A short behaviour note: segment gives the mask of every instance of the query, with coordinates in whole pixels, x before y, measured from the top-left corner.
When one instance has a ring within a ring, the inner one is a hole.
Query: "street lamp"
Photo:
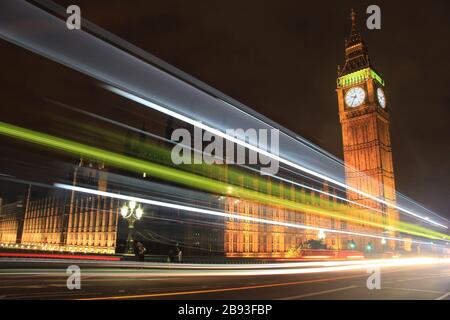
[[[127,207],[127,203],[122,206],[120,211],[123,218],[127,220],[128,224],[128,233],[126,246],[125,251],[125,253],[129,253],[132,254],[133,252],[133,237],[132,235],[135,221],[136,221],[142,218],[143,214],[143,210],[139,204],[139,207],[135,201],[130,201]]]
[[[319,230],[318,235],[319,240],[324,240],[326,238],[326,234],[325,234],[324,230]]]

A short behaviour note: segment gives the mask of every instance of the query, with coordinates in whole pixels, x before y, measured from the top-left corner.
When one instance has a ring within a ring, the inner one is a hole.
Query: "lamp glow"
[[[123,217],[125,218],[128,214],[128,208],[126,205],[122,206],[121,211],[122,218]]]
[[[140,207],[139,206],[136,210],[136,218],[139,219],[143,216],[143,209]]]
[[[322,240],[326,238],[325,232],[322,230],[320,230],[318,234],[318,238]]]

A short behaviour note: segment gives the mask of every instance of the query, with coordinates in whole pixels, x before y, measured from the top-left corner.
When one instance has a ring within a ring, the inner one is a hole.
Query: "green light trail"
[[[328,209],[291,200],[281,198],[283,191],[276,192],[279,196],[275,196],[209,178],[163,165],[123,155],[109,151],[39,132],[0,122],[0,134],[50,148],[62,152],[68,153],[75,156],[82,156],[104,162],[111,166],[140,173],[145,172],[149,175],[167,181],[229,197],[246,199],[272,206],[279,206],[286,209],[321,215],[342,220],[384,229],[391,228],[396,231],[437,240],[450,239],[447,235],[419,226],[399,221],[394,226],[376,222],[379,217],[364,210],[354,208],[342,205],[337,205],[333,202],[309,195],[311,202],[327,203]],[[255,179],[255,177],[236,172],[229,171],[227,181],[231,180],[235,182],[242,181],[242,179]],[[369,214],[371,219],[360,219],[351,217],[360,213]],[[305,195],[297,193],[293,199],[304,199]],[[346,211],[346,213],[339,212],[332,207]]]

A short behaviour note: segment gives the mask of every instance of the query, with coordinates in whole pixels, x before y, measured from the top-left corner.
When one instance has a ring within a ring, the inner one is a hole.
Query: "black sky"
[[[79,4],[83,17],[177,67],[318,144],[323,148],[342,158],[342,146],[335,87],[337,65],[343,63],[344,39],[349,32],[350,8],[355,8],[358,14],[358,22],[374,66],[382,75],[386,83],[387,96],[391,117],[391,134],[397,187],[399,191],[443,215],[449,216],[450,174],[449,130],[450,96],[450,62],[449,57],[450,41],[450,3],[446,1],[420,2],[416,4],[410,1],[249,1],[171,1],[57,0],[62,5]],[[382,12],[382,30],[370,31],[365,28],[365,8],[370,4],[379,4]],[[20,63],[10,54],[7,62],[3,58],[6,78]],[[33,63],[43,61],[30,59],[26,69],[22,66],[21,72],[33,74]],[[11,45],[1,43],[0,48],[6,54],[11,51]]]

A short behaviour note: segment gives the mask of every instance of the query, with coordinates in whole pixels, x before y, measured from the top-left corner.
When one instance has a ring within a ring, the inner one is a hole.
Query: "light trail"
[[[165,138],[158,135],[152,134],[147,132],[111,119],[97,115],[93,113],[70,106],[61,102],[50,99],[47,99],[48,101],[66,109],[83,114],[108,123],[116,125],[123,128],[128,129],[147,136],[172,144],[176,144],[176,142]],[[383,211],[360,203],[355,201],[350,200],[344,197],[309,186],[305,184],[299,183],[276,175],[268,174],[272,178],[310,190],[314,191],[345,202],[376,212],[383,214]],[[259,173],[259,170],[245,165],[237,165],[246,169],[252,171]],[[187,145],[182,144],[183,147],[196,152],[202,152],[202,150],[197,149]],[[224,160],[224,159],[214,156],[214,158],[220,160]],[[291,170],[286,169],[295,174],[299,174]],[[437,216],[437,213],[429,212]],[[422,207],[424,210],[428,210],[426,208]],[[410,198],[409,201],[414,202]],[[313,181],[319,181],[318,179]],[[415,235],[421,235],[416,233]],[[398,231],[403,231],[399,229]],[[102,134],[101,132],[98,134]],[[419,206],[419,204],[415,204]]]
[[[280,275],[306,274],[338,272],[357,270],[364,270],[368,268],[409,267],[428,265],[435,265],[450,264],[450,258],[414,257],[416,258],[388,259],[382,259],[350,261],[309,262],[299,263],[292,263],[286,267],[287,263],[254,265],[218,265],[180,264],[180,265],[168,263],[124,263],[116,261],[98,261],[98,262],[83,260],[11,259],[8,262],[15,262],[52,263],[56,264],[67,263],[78,263],[86,265],[94,265],[99,263],[104,267],[96,271],[84,269],[83,275],[88,277],[101,275],[103,277],[121,277],[125,276],[138,277],[200,277],[223,276],[247,276]],[[57,276],[61,274],[61,269],[25,269],[21,271],[5,269],[0,271],[0,275],[53,275]],[[129,270],[117,269],[122,267],[139,268],[139,270]]]
[[[82,30],[75,32],[68,31],[64,20],[51,15],[40,8],[23,1],[2,0],[1,4],[0,17],[0,37],[15,44],[108,84],[159,102],[181,112],[187,111],[191,116],[196,115],[198,119],[203,119],[213,126],[232,128],[236,126],[240,127],[256,127],[264,126],[276,129],[280,126],[248,109],[242,108],[241,104],[229,103],[230,99],[222,98],[224,94],[214,95],[207,91],[202,91],[188,82],[179,79],[149,64],[144,59],[131,55],[123,50],[121,46],[114,45]],[[279,161],[299,170],[310,174],[376,201],[397,209],[429,224],[448,229],[448,227],[425,216],[420,215],[403,207],[365,193],[333,178],[328,177],[333,175],[333,170],[341,169],[341,163],[328,155],[300,139],[292,138],[296,135],[286,134],[286,130],[282,130],[284,137],[297,143],[290,146],[289,152],[293,152],[295,156],[287,155],[291,160],[280,157]],[[45,30],[54,34],[60,41],[49,41],[47,37],[28,31],[41,28],[45,25]],[[311,162],[302,152],[310,153],[312,151],[322,157]],[[212,107],[216,107],[224,112],[210,112]],[[25,20],[29,28],[20,27]],[[186,99],[190,101],[186,111]],[[248,144],[247,148],[258,148]],[[124,69],[134,72],[124,73]],[[75,47],[79,50],[68,50]],[[120,64],[120,69],[114,66]],[[318,164],[322,169],[316,169]],[[238,123],[247,123],[242,126]],[[239,139],[240,144],[245,143]],[[259,126],[254,121],[259,121]],[[340,164],[339,169],[335,164]],[[320,172],[326,172],[327,176]]]
[[[158,278],[175,278],[198,277],[210,277],[259,276],[282,275],[317,274],[341,272],[364,270],[368,268],[418,267],[418,266],[450,264],[450,259],[428,258],[410,258],[406,259],[395,259],[388,261],[381,262],[371,261],[348,265],[308,267],[303,268],[255,269],[247,269],[197,270],[189,270],[173,269],[169,267],[166,271],[162,270],[119,270],[115,269],[101,268],[96,271],[84,268],[83,277],[95,277],[101,275],[102,278],[120,278],[129,277],[135,279],[151,277]],[[22,271],[5,269],[2,273],[0,270],[0,276],[21,275],[27,275],[66,276],[66,274],[59,269],[25,269]],[[353,275],[349,277],[357,277],[362,275],[357,276]],[[316,279],[320,281],[325,281],[322,279]],[[307,281],[317,281],[315,280],[304,280]],[[274,284],[278,286],[283,284]]]
[[[93,255],[75,255],[65,254],[43,253],[27,253],[5,252],[0,252],[0,257],[15,258],[39,258],[62,259],[66,259],[67,261],[74,260],[78,260],[82,261],[84,260],[107,261],[117,261],[121,259],[118,257],[107,256]],[[45,261],[44,259],[40,261]],[[25,260],[20,260],[23,261]]]
[[[132,126],[127,125],[117,121],[112,120],[108,118],[100,116],[96,114],[70,106],[61,102],[50,99],[46,99],[50,102],[55,104],[59,106],[94,118],[112,124],[116,125],[123,128],[128,129],[133,131],[159,140],[168,143],[175,145],[176,142],[158,135],[149,133],[147,131],[141,130]],[[271,174],[266,174],[275,179],[291,184],[326,195],[330,197],[344,201],[360,207],[365,208],[378,213],[383,213],[383,211],[340,196],[300,183],[275,175]],[[194,148],[189,145],[181,144],[181,146],[194,152],[203,152],[201,150]],[[238,166],[259,173],[259,170],[256,169],[249,166],[238,164]],[[218,157],[214,154],[214,159],[223,161],[225,159]],[[422,208],[426,210],[428,209]]]
[[[208,209],[198,208],[190,206],[176,204],[160,201],[131,196],[86,188],[57,183],[53,185],[58,188],[85,193],[108,197],[118,199],[129,201],[135,201],[141,203],[186,211],[193,212],[222,217],[268,224],[293,228],[311,230],[360,236],[373,238],[416,243],[420,244],[435,245],[434,243],[414,240],[407,240],[400,238],[384,236],[340,230],[318,227],[309,226],[284,222],[265,219],[222,212]]]
[[[368,224],[382,228],[387,227],[385,225],[358,219],[352,218],[347,215],[341,214],[309,205],[302,204],[284,199],[273,197],[254,191],[232,185],[227,184],[191,173],[178,170],[174,168],[161,165],[137,159],[76,142],[8,124],[0,122],[0,133],[8,136],[35,143],[73,154],[77,156],[81,155],[100,160],[117,167],[128,169],[139,172],[146,172],[156,177],[182,184],[195,188],[199,188],[211,192],[233,197],[240,197],[257,201],[271,205],[275,204],[294,210],[307,210],[312,213],[319,214],[354,222]],[[414,225],[408,225],[402,221],[398,222],[406,227],[402,228],[394,227],[393,230],[437,240],[448,239],[449,236]]]
[[[287,183],[295,185],[299,187],[314,191],[328,196],[337,199],[368,209],[375,212],[384,213],[381,210],[374,208],[368,206],[348,199],[337,195],[332,193],[327,192],[313,187],[284,178],[279,176],[269,174],[268,176],[278,180],[283,181]],[[249,166],[248,170],[258,171],[257,169],[251,168]]]
[[[279,287],[297,285],[315,283],[327,282],[346,279],[360,278],[364,276],[361,275],[355,275],[351,276],[344,276],[338,277],[307,280],[300,281],[279,283],[265,284],[245,286],[224,288],[216,289],[209,289],[190,291],[167,292],[165,293],[151,293],[135,295],[130,295],[114,296],[106,297],[84,298],[79,300],[92,300],[115,299],[133,299],[154,298],[168,296],[191,295],[195,294],[214,293],[221,293],[225,292],[246,290]]]
[[[44,253],[39,256],[31,254],[26,258],[26,252],[19,257],[12,254],[5,254],[1,255],[0,261],[5,262],[14,263],[18,262],[59,264],[70,263],[79,263],[87,266],[92,265],[100,265],[106,268],[124,267],[150,269],[165,269],[196,270],[247,270],[270,269],[306,268],[317,267],[363,266],[379,265],[386,265],[398,260],[403,265],[408,264],[412,265],[418,262],[450,263],[450,258],[417,257],[390,259],[345,260],[333,261],[286,262],[255,264],[223,264],[217,263],[213,264],[183,263],[165,263],[118,261],[118,258],[106,259],[102,256],[98,260],[96,256],[88,258],[83,257],[59,254],[58,257],[45,257]],[[54,271],[60,271],[58,268]]]
[[[51,99],[45,99],[48,101],[60,107],[91,117],[97,120],[100,120],[105,122],[137,133],[143,135],[165,142],[165,143],[176,144],[176,142],[166,138],[160,136],[134,127],[114,120],[104,117],[94,113],[83,110],[73,107],[61,102]],[[190,148],[190,146],[182,145],[187,148]]]
[[[389,202],[366,193],[315,171],[307,168],[262,149],[255,146],[202,123],[198,121],[176,112],[168,109],[160,105],[132,94],[111,86],[105,85],[108,90],[128,99],[185,122],[202,129],[210,132],[213,134],[263,155],[277,161],[326,181],[352,191],[395,209],[399,210],[424,221],[424,222],[447,229],[449,227],[432,220],[428,217],[422,216]]]

